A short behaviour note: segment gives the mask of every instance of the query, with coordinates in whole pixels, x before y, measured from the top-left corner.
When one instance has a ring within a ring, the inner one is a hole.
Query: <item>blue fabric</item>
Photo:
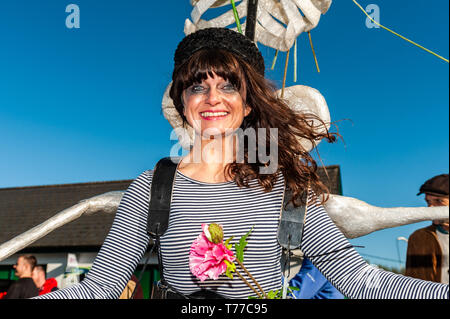
[[[297,299],[345,299],[344,295],[339,292],[319,271],[307,258],[304,258],[301,268],[297,275],[291,279],[289,285],[295,287],[297,287],[301,290],[293,291],[293,293]]]

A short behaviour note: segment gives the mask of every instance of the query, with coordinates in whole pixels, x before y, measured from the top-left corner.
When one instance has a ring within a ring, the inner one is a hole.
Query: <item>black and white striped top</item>
[[[177,172],[174,186],[168,230],[161,239],[161,246],[165,278],[175,288],[181,292],[187,294],[197,291],[204,287],[208,287],[229,298],[244,298],[255,295],[237,276],[232,280],[224,275],[217,280],[206,280],[202,283],[189,272],[189,253],[191,244],[201,232],[201,224],[214,222],[223,225],[225,239],[234,235],[233,244],[253,226],[244,255],[244,265],[266,291],[281,289],[282,280],[280,261],[281,249],[277,242],[277,230],[283,196],[284,183],[281,174],[271,192],[265,192],[255,181],[250,184],[250,188],[240,188],[233,182],[218,183],[210,184],[197,181]],[[448,298],[449,293],[448,285],[423,281],[387,272],[367,264],[351,246],[320,205],[309,205],[305,223],[301,250],[336,288],[349,298]],[[111,229],[91,269],[84,280],[78,284],[40,297],[38,298],[118,298],[142,257],[150,240],[146,231],[149,198],[152,172],[147,171],[142,174],[130,185],[119,206]]]

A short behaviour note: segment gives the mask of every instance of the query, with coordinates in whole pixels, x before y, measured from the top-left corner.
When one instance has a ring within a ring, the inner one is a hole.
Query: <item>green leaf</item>
[[[268,292],[267,295],[268,299],[277,299],[278,291],[274,291],[272,290]]]
[[[246,240],[252,231],[254,226],[252,226],[252,227],[245,235],[240,238],[239,243],[236,243],[235,246],[236,254],[236,258],[242,263],[243,263],[244,255],[244,250],[247,244],[247,242]]]
[[[282,289],[278,289],[280,290],[272,290],[267,293],[267,299],[282,299]],[[296,290],[296,291],[300,290],[300,288],[291,286],[289,286],[289,289],[292,290]],[[261,299],[263,298],[252,296],[250,297],[247,298],[249,299]]]
[[[282,299],[282,289],[281,289],[277,291],[277,295],[275,299]]]
[[[232,246],[232,244],[230,244],[230,241],[235,237],[233,236],[229,238],[229,240],[228,238],[224,244],[227,249],[231,250]]]
[[[233,276],[232,272],[235,272],[236,268],[236,265],[234,263],[227,261],[229,260],[224,260],[227,266],[226,272],[225,273],[228,278],[233,279]]]

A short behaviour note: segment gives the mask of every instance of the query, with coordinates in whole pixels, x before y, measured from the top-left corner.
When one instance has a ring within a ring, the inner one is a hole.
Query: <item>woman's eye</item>
[[[236,89],[234,85],[230,83],[227,83],[222,86],[222,90],[227,91],[236,91]]]
[[[190,92],[196,93],[200,93],[205,91],[206,90],[205,87],[204,87],[200,85],[192,85],[190,90],[192,91]]]

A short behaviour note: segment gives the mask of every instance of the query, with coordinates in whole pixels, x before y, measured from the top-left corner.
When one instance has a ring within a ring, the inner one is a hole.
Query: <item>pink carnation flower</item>
[[[203,232],[194,241],[191,246],[189,260],[189,267],[192,273],[193,274],[202,281],[209,279],[218,279],[218,277],[226,271],[227,267],[225,260],[232,262],[236,259],[235,258],[232,251],[227,248],[222,242],[215,244],[208,239],[210,236],[207,224],[202,224]]]

